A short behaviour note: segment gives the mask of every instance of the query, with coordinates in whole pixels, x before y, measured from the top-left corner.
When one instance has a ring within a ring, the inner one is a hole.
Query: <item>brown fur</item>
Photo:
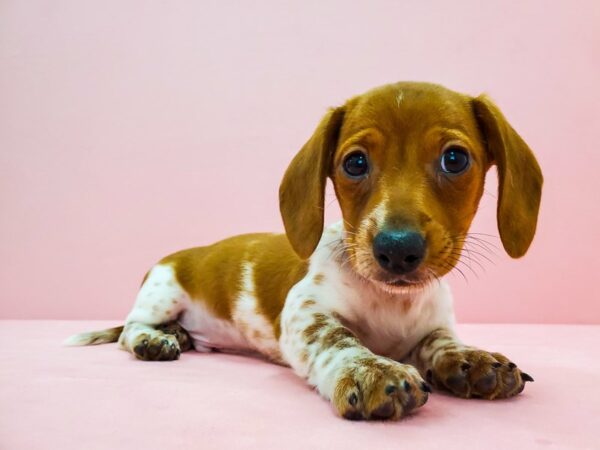
[[[315,285],[319,285],[322,284],[325,278],[324,274],[320,273],[314,276],[313,281]]]
[[[402,365],[382,364],[373,357],[360,359],[342,375],[336,385],[333,403],[340,415],[348,419],[396,419],[407,414],[416,407],[423,405],[427,400],[429,392],[422,386],[414,383],[414,380],[409,381],[400,389],[389,391],[387,387],[396,385],[398,379],[407,379],[407,373]]]
[[[426,374],[427,381],[431,383],[437,388],[449,391],[458,396],[465,398],[475,397],[489,399],[512,397],[523,390],[525,382],[533,380],[530,376],[525,374],[505,356],[499,353],[493,353],[462,345],[456,341],[454,334],[444,329],[438,329],[429,334],[412,350],[407,360],[419,368],[420,372]]]
[[[324,314],[320,313],[315,313],[313,316],[314,320],[312,324],[305,328],[303,334],[307,344],[310,345],[317,341],[319,337],[320,332],[329,321],[328,317]]]
[[[254,266],[254,285],[260,311],[271,323],[276,337],[280,334],[279,316],[289,289],[305,275],[308,265],[296,255],[284,235],[260,233],[233,237],[207,247],[198,247],[176,253],[161,260],[161,264],[173,264],[178,281],[193,299],[201,299],[218,318],[231,320],[231,309],[233,300],[239,295],[241,286],[242,267],[244,263],[251,262]]]
[[[325,179],[328,175],[332,180],[349,234],[347,241],[350,260],[357,271],[367,278],[386,281],[386,276],[368,256],[357,256],[353,243],[368,254],[376,231],[372,223],[366,237],[355,234],[364,218],[379,205],[385,195],[395,208],[385,219],[385,227],[409,226],[418,230],[427,239],[428,253],[419,275],[422,280],[430,270],[440,277],[454,267],[483,192],[485,172],[496,163],[500,175],[498,224],[503,243],[510,256],[519,257],[527,251],[533,237],[541,194],[542,176],[533,154],[493,103],[485,95],[475,98],[434,85],[422,83],[397,83],[378,88],[349,100],[342,106],[331,110],[323,119],[312,137],[293,160],[285,174],[280,190],[281,211],[288,236],[293,247],[303,259],[310,255],[318,243],[322,230]],[[471,167],[459,176],[447,176],[438,172],[437,166],[444,144],[455,141],[468,150],[471,156]],[[370,175],[358,181],[345,176],[342,167],[344,157],[358,148],[365,150],[369,157]]]
[[[174,267],[179,282],[192,298],[201,299],[218,318],[231,320],[233,300],[239,295],[243,264],[250,262],[254,265],[254,282],[259,311],[271,322],[276,338],[280,333],[279,316],[289,289],[306,274],[307,264],[304,260],[312,253],[322,235],[325,181],[328,176],[332,179],[349,234],[347,240],[350,261],[359,272],[365,258],[356,255],[352,243],[369,252],[373,236],[377,231],[371,223],[366,237],[355,234],[363,218],[377,206],[386,194],[394,210],[386,219],[386,226],[410,225],[421,231],[428,241],[427,259],[422,266],[441,276],[453,268],[482,193],[485,173],[494,164],[498,165],[500,176],[499,229],[506,250],[513,257],[523,255],[534,234],[542,180],[539,168],[529,149],[487,97],[474,98],[434,85],[422,83],[398,83],[381,87],[351,99],[342,106],[328,111],[313,135],[291,162],[280,187],[280,205],[287,236],[274,234],[251,234],[233,237],[209,246],[185,250],[166,257],[161,261]],[[435,168],[443,146],[449,140],[458,141],[471,152],[472,166],[466,173],[451,180],[437,174]],[[366,180],[359,182],[344,176],[341,168],[343,157],[358,147],[368,152],[372,172]],[[365,276],[385,281],[386,275],[368,260],[369,271]],[[323,274],[318,274],[313,281],[317,284],[323,282]]]
[[[327,178],[331,178],[346,227],[342,253],[356,273],[371,281],[383,283],[423,283],[447,273],[456,265],[483,191],[486,171],[496,164],[499,173],[498,226],[504,248],[511,257],[520,257],[527,251],[535,233],[543,179],[534,155],[488,96],[471,97],[433,84],[404,82],[378,87],[328,111],[310,138],[288,166],[279,190],[280,208],[286,234],[251,234],[229,238],[213,245],[181,251],[163,259],[161,263],[173,266],[177,280],[194,301],[203,302],[214,316],[231,322],[235,301],[241,293],[245,265],[252,265],[256,311],[272,325],[274,337],[280,337],[280,315],[290,288],[307,274],[309,258],[317,246],[323,231],[325,189]],[[427,336],[411,354],[418,368],[429,375],[434,384],[463,397],[503,398],[519,393],[528,377],[502,355],[462,346],[444,329]],[[388,365],[371,356],[354,361],[337,385],[333,401],[341,415],[351,418],[395,418],[424,403],[430,388],[419,384],[415,368],[399,364]],[[419,232],[427,242],[425,259],[410,280],[394,280],[373,261],[372,239],[383,228],[409,228]],[[313,322],[301,333],[307,346],[319,342],[319,349],[359,347],[358,339],[335,314],[312,313]],[[158,326],[165,332],[158,336],[138,335],[132,349],[140,359],[163,360],[179,358],[179,346],[186,349],[192,344],[188,334]],[[445,147],[456,143],[470,154],[470,166],[463,173],[448,175],[438,168]],[[366,154],[369,165],[368,177],[349,177],[342,168],[346,155],[359,150]],[[121,328],[83,335],[84,342],[97,343],[116,340]],[[236,324],[245,336],[261,338],[262,334],[245,323]],[[306,352],[300,356],[311,372],[315,363]],[[321,272],[312,278],[315,286],[327,281]],[[316,302],[312,299],[300,299],[303,308],[311,308]],[[412,381],[398,391],[397,381],[409,377]],[[359,338],[365,336],[358,323],[353,329]],[[404,302],[405,313],[412,303]]]

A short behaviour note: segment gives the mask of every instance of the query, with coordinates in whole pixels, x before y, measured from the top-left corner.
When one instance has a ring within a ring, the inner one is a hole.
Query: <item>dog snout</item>
[[[391,273],[399,275],[406,274],[415,271],[425,257],[426,247],[426,241],[420,233],[413,230],[406,230],[389,230],[381,231],[373,238],[373,253],[376,260],[382,268]]]

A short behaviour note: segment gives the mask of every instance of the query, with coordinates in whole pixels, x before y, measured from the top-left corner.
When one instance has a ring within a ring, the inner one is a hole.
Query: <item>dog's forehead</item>
[[[384,86],[367,92],[348,101],[346,105],[346,115],[342,131],[343,135],[351,134],[371,126],[381,129],[399,130],[404,128],[427,127],[438,125],[449,127],[468,125],[474,119],[470,106],[470,97],[435,84],[402,82]]]

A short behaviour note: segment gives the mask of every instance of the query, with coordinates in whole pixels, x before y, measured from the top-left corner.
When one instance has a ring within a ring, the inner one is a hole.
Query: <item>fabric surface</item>
[[[350,422],[337,418],[328,403],[323,400],[289,369],[245,356],[187,352],[177,362],[141,362],[112,344],[93,347],[63,347],[61,342],[72,333],[114,326],[118,322],[64,321],[0,321],[0,450],[69,449],[232,449],[241,448],[278,449],[341,448],[414,449],[567,448],[571,449],[600,448],[600,366],[597,347],[600,342],[600,326],[552,325],[460,325],[459,332],[464,341],[484,348],[503,352],[536,379],[517,398],[501,401],[462,400],[435,392],[425,406],[403,421],[390,423]]]

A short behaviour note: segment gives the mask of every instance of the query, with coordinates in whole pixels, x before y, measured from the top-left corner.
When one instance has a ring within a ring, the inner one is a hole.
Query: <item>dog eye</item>
[[[468,167],[469,163],[469,155],[466,150],[460,147],[456,146],[452,146],[445,150],[441,158],[441,167],[442,171],[448,173],[453,174],[457,174],[462,172]]]
[[[343,168],[346,174],[352,177],[361,177],[365,175],[368,171],[368,163],[366,155],[360,151],[356,151],[346,156],[343,162]]]

